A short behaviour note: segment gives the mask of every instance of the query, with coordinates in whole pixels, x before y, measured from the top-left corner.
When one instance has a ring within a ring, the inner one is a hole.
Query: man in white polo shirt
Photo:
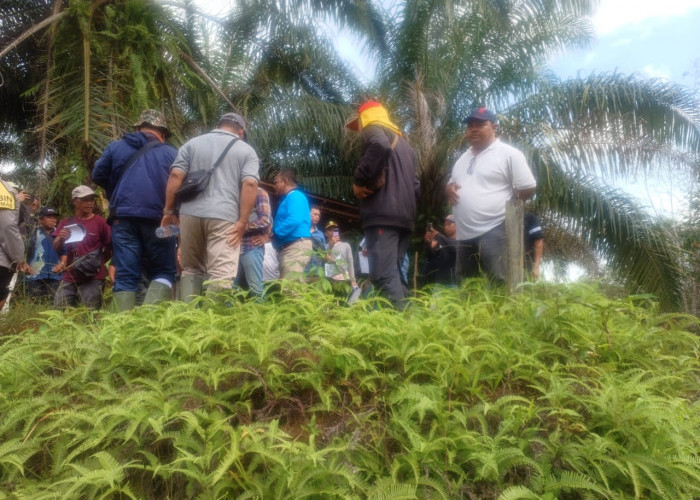
[[[446,193],[452,206],[457,225],[457,272],[461,278],[477,276],[481,270],[497,281],[506,281],[506,257],[505,214],[506,202],[514,197],[525,200],[535,191],[536,182],[522,152],[496,139],[496,114],[483,107],[473,111],[465,121],[467,125],[465,136],[470,145],[469,150],[462,154],[455,164],[446,188]]]

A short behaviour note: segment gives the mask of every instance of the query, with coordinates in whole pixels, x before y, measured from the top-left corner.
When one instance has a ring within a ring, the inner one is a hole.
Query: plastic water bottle
[[[161,238],[166,238],[175,237],[179,234],[180,230],[179,229],[179,225],[171,224],[166,226],[160,226],[156,228],[155,233],[156,237]]]

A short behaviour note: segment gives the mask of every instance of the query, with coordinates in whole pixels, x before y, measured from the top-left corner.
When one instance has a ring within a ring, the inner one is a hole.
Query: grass
[[[610,300],[589,286],[527,285],[518,295],[507,297],[475,280],[458,289],[420,296],[404,314],[366,302],[340,308],[333,297],[313,289],[261,304],[232,300],[224,306],[202,300],[197,308],[176,302],[126,313],[42,312],[39,327],[0,338],[0,498],[137,498],[141,499],[212,498],[470,498],[517,499],[655,498],[690,499],[700,496],[699,338],[697,317],[661,313],[647,295]]]

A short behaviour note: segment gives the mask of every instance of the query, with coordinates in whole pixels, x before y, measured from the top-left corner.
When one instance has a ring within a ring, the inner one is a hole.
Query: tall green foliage
[[[2,95],[10,102],[18,97],[27,107],[5,117],[2,126],[23,140],[25,155],[24,162],[35,166],[30,188],[48,202],[59,205],[71,190],[58,189],[63,178],[77,172],[82,174],[77,182],[87,182],[93,163],[107,143],[131,128],[131,124],[143,109],[156,108],[165,112],[177,138],[181,138],[180,132],[189,108],[190,92],[207,86],[195,69],[198,53],[191,32],[199,26],[187,22],[194,13],[185,9],[170,10],[158,3],[144,0],[76,0],[47,2],[36,0],[32,2],[4,2],[0,7],[3,29],[0,38],[0,71],[14,64],[9,85],[10,95]],[[42,183],[43,175],[48,176],[49,183]]]
[[[199,309],[179,303],[137,309],[129,314],[44,313],[43,327],[0,340],[0,498],[501,498],[648,498],[691,499],[700,495],[700,414],[696,400],[700,367],[696,317],[661,314],[646,295],[611,301],[587,286],[531,286],[508,298],[483,288],[480,282],[467,282],[462,288],[419,297],[405,314],[363,303],[351,308],[338,307],[332,298],[312,291],[264,304],[232,302],[228,308],[206,303]]]

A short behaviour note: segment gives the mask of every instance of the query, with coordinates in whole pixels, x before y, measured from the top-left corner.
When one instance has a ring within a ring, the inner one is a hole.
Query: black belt
[[[301,241],[307,240],[311,240],[311,238],[309,237],[303,237],[284,244],[280,247],[280,251],[283,250],[284,250],[293,244],[298,242]]]

